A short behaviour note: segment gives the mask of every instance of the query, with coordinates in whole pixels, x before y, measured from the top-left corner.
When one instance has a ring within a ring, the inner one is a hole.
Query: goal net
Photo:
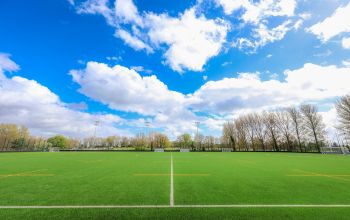
[[[190,149],[180,149],[180,152],[190,152]]]
[[[230,148],[222,148],[222,152],[232,152],[232,149]]]
[[[164,152],[164,149],[160,148],[156,148],[155,147],[154,152]]]
[[[321,147],[321,153],[324,154],[350,154],[350,152],[348,148],[342,147]]]
[[[60,148],[56,147],[51,147],[49,150],[49,152],[59,152],[60,150]]]

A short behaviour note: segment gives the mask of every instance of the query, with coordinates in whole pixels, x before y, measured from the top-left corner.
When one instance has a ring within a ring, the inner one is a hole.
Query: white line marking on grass
[[[0,206],[0,209],[87,209],[91,208],[92,209],[97,208],[95,209],[108,208],[155,208],[168,208],[171,206],[167,205],[42,205],[44,206],[38,205],[40,206]]]
[[[226,205],[172,205],[174,206],[166,205],[54,205],[24,206],[26,205],[20,206],[0,206],[0,209],[104,209],[108,208],[113,209],[121,209],[144,208],[349,208],[350,204],[228,204]]]
[[[170,207],[174,207],[174,191],[173,176],[173,157],[171,152],[171,170],[170,175],[171,173],[170,178]]]
[[[173,207],[180,208],[333,208],[346,207],[350,207],[350,204],[226,204],[228,205],[222,204],[224,205],[176,205]]]

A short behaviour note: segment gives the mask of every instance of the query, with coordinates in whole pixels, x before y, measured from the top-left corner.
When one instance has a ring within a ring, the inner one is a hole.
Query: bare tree
[[[215,144],[215,138],[212,136],[205,136],[204,139],[204,144],[205,148],[209,149],[213,149]]]
[[[339,125],[338,124],[338,129],[340,130],[342,135],[346,141],[350,139],[350,95],[345,95],[338,100],[335,105],[337,113]]]
[[[302,117],[300,112],[297,108],[293,107],[289,107],[291,108],[287,108],[287,112],[288,112],[292,122],[294,129],[295,134],[298,144],[298,145],[300,152],[302,152],[301,135],[301,131]]]
[[[233,122],[229,121],[228,121],[224,123],[223,130],[223,138],[226,143],[229,147],[233,149],[233,151],[236,151],[236,135],[235,124]]]
[[[266,131],[266,127],[264,123],[264,120],[262,116],[256,113],[252,113],[254,114],[251,114],[251,118],[253,125],[254,131],[260,143],[263,150],[264,151],[266,151],[266,147],[265,142],[267,132]]]
[[[285,139],[287,145],[287,149],[288,151],[292,151],[293,147],[292,144],[292,135],[291,124],[291,120],[288,114],[288,112],[284,111],[283,111],[276,112],[276,113],[278,121],[278,126],[282,134]]]
[[[255,132],[255,122],[254,118],[252,114],[247,114],[249,115],[241,116],[241,118],[244,122],[250,141],[253,152],[254,151],[256,150],[255,144],[255,140],[254,140],[256,135]]]
[[[235,119],[235,124],[236,136],[236,145],[238,150],[245,149],[245,151],[249,151],[249,147],[247,142],[248,130],[245,121],[242,117],[237,117],[239,118]]]
[[[266,125],[266,128],[272,141],[274,151],[280,151],[277,140],[278,138],[278,122],[276,114],[273,112],[264,112],[263,115],[264,121]]]
[[[205,137],[201,134],[199,133],[195,135],[194,140],[195,145],[196,149],[196,150],[200,150],[204,149],[204,141]]]
[[[303,116],[303,123],[305,127],[305,128],[311,136],[313,136],[317,149],[320,152],[321,143],[320,142],[322,139],[325,132],[325,127],[322,121],[322,117],[318,112],[316,107],[312,105],[300,105],[300,110]]]

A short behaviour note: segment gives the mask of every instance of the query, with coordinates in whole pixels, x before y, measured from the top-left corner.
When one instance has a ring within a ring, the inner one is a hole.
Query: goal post
[[[156,148],[155,147],[154,152],[164,152],[164,149],[162,148]]]
[[[190,149],[187,149],[183,148],[185,149],[180,149],[180,152],[190,152]]]
[[[49,152],[60,152],[60,148],[58,147],[51,147],[50,149],[49,147]]]
[[[348,148],[344,147],[321,147],[321,153],[324,154],[350,154],[350,152]]]
[[[232,148],[222,148],[222,152],[232,152]]]

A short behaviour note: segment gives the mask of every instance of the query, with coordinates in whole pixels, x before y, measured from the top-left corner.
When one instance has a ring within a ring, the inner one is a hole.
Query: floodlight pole
[[[196,148],[197,150],[198,146],[199,141],[199,135],[198,137],[199,133],[199,128],[200,122],[199,121],[195,121],[194,123],[196,127],[196,137],[194,139],[198,138],[197,139],[197,141],[195,139],[195,142],[198,142],[196,145],[197,145]]]
[[[195,123],[196,129],[196,136],[198,137],[199,128],[200,122],[198,121],[193,122]]]
[[[94,145],[97,145],[96,144],[96,138],[97,126],[99,125],[100,121],[98,120],[97,119],[94,123],[95,128],[94,129],[94,137],[93,135],[94,139]],[[95,147],[97,146],[93,146]]]
[[[149,135],[150,131],[149,133],[150,122],[148,121],[145,122],[146,130],[145,134],[146,132],[145,136],[147,137],[148,135],[148,137],[147,141],[148,139],[147,144],[148,145],[149,144],[148,141],[150,140],[150,133]]]
[[[149,135],[149,132],[150,122],[146,121],[145,123],[146,129],[146,134]]]
[[[94,123],[95,128],[94,129],[94,138],[96,138],[96,134],[97,126],[99,125],[100,121],[98,120],[97,119]]]

